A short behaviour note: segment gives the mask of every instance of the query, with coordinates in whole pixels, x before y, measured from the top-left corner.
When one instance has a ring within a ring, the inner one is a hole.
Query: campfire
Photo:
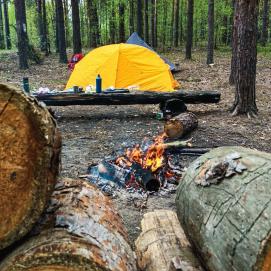
[[[103,161],[99,165],[90,166],[88,178],[91,182],[99,186],[104,191],[109,193],[117,186],[125,188],[129,191],[136,192],[156,192],[161,189],[171,191],[175,191],[176,186],[182,176],[182,167],[174,156],[167,152],[168,147],[173,145],[170,143],[166,143],[167,137],[165,133],[163,133],[152,140],[144,139],[142,143],[126,149],[121,153],[123,154]],[[186,146],[190,144],[182,141],[177,143]]]

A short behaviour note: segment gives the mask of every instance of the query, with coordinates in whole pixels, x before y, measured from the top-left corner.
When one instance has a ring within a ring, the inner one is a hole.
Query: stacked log
[[[261,152],[240,147],[221,147],[213,150],[197,159],[188,169],[184,178],[178,188],[176,200],[179,219],[189,239],[208,270],[217,271],[226,271],[230,270],[241,271],[249,271],[256,270],[271,271],[271,185],[270,179],[271,167],[271,154]]]
[[[158,210],[144,214],[144,218],[141,222],[142,228],[142,232],[136,241],[136,246],[138,259],[138,263],[140,270],[151,271],[174,271],[178,270],[201,271],[202,269],[197,258],[193,253],[190,244],[185,235],[183,230],[180,225],[175,212],[167,210]]]
[[[196,116],[191,112],[185,112],[172,118],[165,123],[164,127],[164,131],[167,136],[171,139],[181,138],[182,137],[189,133],[198,127],[198,121]]]
[[[121,271],[136,270],[135,258],[127,240],[127,234],[119,216],[115,211],[109,198],[105,196],[98,190],[85,181],[81,180],[64,179],[58,182],[52,197],[48,208],[31,234],[36,234],[17,249],[0,264],[0,271],[23,270],[29,270],[33,271],[42,270],[68,270],[72,271],[91,270],[110,270]]]
[[[59,159],[59,155],[61,147],[61,139],[55,122],[47,109],[42,106],[34,99],[29,97],[19,90],[5,85],[0,84],[0,173],[0,250],[5,248],[21,238],[30,230],[40,217],[53,190],[58,172]]]

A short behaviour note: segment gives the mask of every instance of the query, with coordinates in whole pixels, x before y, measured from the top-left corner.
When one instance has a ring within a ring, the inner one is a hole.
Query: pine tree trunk
[[[248,117],[252,117],[257,114],[256,97],[255,91],[256,77],[257,49],[257,29],[258,7],[258,0],[250,0],[249,2],[237,1],[236,12],[239,18],[237,26],[237,55],[236,78],[236,84],[235,99],[233,111],[233,115],[243,114],[247,114]]]
[[[7,49],[11,49],[12,45],[11,46],[10,31],[9,22],[8,5],[8,0],[4,0],[3,3],[4,7],[4,11],[5,25],[5,31],[6,41],[6,45]]]
[[[233,15],[233,20],[232,39],[232,50],[231,67],[231,71],[229,79],[229,83],[233,86],[236,82],[236,78],[237,60],[237,45],[238,39],[237,32],[237,28],[239,17],[239,16],[236,12],[237,0],[232,0],[233,11],[234,17]]]
[[[124,43],[125,41],[125,6],[123,2],[119,3],[119,39],[120,43]]]
[[[26,17],[24,11],[25,13],[25,0],[14,0],[15,10],[16,23],[16,27],[18,43],[19,64],[20,69],[27,69],[28,67],[28,43],[27,32],[27,28],[25,20]]]
[[[135,19],[134,21],[134,0],[129,0],[129,8],[130,12],[129,23],[130,35],[134,32],[135,28],[134,23]]]
[[[110,36],[110,40],[109,40],[111,44],[117,43],[116,42],[116,29],[115,14],[114,7],[114,3],[113,1],[110,8],[111,14],[109,24],[109,30]]]
[[[182,226],[189,240],[197,253],[201,258],[207,270],[218,271],[271,271],[271,199],[271,184],[270,180],[271,164],[271,154],[266,153],[240,147],[221,147],[204,154],[189,166],[178,188],[176,197],[177,213]],[[204,186],[200,184],[209,177],[210,186]],[[233,168],[233,175],[224,178],[225,173],[229,174]],[[240,170],[240,165],[246,166],[247,170]]]
[[[156,5],[156,0],[151,0],[152,6],[151,23],[151,33],[152,47],[156,48],[157,46],[157,22]]]
[[[184,17],[183,8],[183,0],[179,0],[181,1],[180,6],[180,34],[179,41],[180,39],[180,44],[183,44],[183,15]]]
[[[179,36],[179,32],[180,16],[180,0],[176,0],[175,3],[175,14],[174,18],[175,16],[174,27],[174,46],[177,47],[178,47]]]
[[[1,215],[0,224],[0,250],[10,245],[27,234],[38,220],[45,207],[54,187],[58,172],[61,143],[60,135],[55,122],[46,108],[20,90],[4,85],[0,85],[0,155],[1,159],[0,168],[0,181],[1,185],[0,194],[0,211]]]
[[[42,5],[42,0],[38,0],[36,1],[37,9],[37,16],[38,30],[40,43],[40,47],[41,51],[44,51],[45,47],[44,49],[44,29],[43,22]]]
[[[142,0],[137,0],[137,32],[140,37],[143,37],[143,11]]]
[[[70,47],[70,38],[69,23],[69,19],[68,4],[68,0],[61,0],[63,3],[64,20],[64,25],[66,41],[66,47]]]
[[[2,1],[0,1],[0,49],[5,49],[5,44],[4,29],[3,18],[2,13],[3,15],[2,10]]]
[[[145,0],[144,3],[144,36],[146,43],[149,43],[149,0]]]
[[[262,33],[261,42],[262,46],[266,46],[266,44],[268,40],[268,33],[269,17],[269,0],[264,0],[263,12],[262,21]]]
[[[47,17],[46,4],[46,0],[42,0],[42,5],[43,21],[43,29],[44,37],[43,35],[44,41],[43,39],[44,49],[45,55],[48,56],[50,52],[50,43],[48,39],[48,35],[47,22]]]
[[[58,40],[59,50],[59,62],[62,63],[67,63],[66,43],[65,30],[64,19],[63,4],[62,0],[55,0],[55,5],[56,11],[57,17],[56,15],[57,23],[57,31],[58,37],[57,35]]]
[[[214,0],[208,0],[208,39],[207,56],[207,64],[210,64],[214,62],[214,24]]]
[[[72,17],[73,35],[73,50],[74,54],[81,53],[82,51],[81,37],[80,26],[79,6],[79,1],[77,0],[71,0],[72,12]]]
[[[186,53],[186,59],[191,59],[192,57],[192,53],[193,35],[193,22],[194,4],[194,0],[188,0],[187,18],[187,30]]]
[[[100,44],[99,27],[99,22],[97,12],[97,7],[95,2],[92,1],[94,0],[87,0],[87,11],[89,22],[89,26],[90,38],[89,45],[91,48],[95,48]]]

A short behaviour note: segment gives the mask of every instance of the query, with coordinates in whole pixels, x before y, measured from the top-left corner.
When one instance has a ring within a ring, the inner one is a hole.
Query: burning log
[[[184,178],[178,188],[176,200],[178,216],[186,234],[205,264],[208,270],[218,271],[226,271],[230,270],[243,271],[262,270],[266,271],[271,270],[271,224],[270,220],[271,214],[271,184],[270,180],[271,164],[271,155],[266,153],[240,147],[221,147],[213,150],[197,159],[188,169]]]
[[[190,112],[186,112],[174,117],[166,122],[164,127],[164,131],[166,135],[170,138],[180,138],[197,128],[198,124],[198,122],[197,118],[194,114]]]
[[[34,230],[35,235],[17,249],[0,264],[0,270],[4,271],[13,270],[102,270],[121,270],[129,271],[136,270],[135,256],[128,243],[127,234],[119,216],[113,208],[111,200],[85,181],[79,180],[65,179],[58,182],[51,200],[49,207]]]
[[[52,192],[58,172],[59,162],[59,155],[61,147],[61,141],[59,133],[54,120],[47,109],[38,104],[36,100],[27,96],[21,91],[5,85],[0,84],[0,155],[1,159],[0,166],[0,181],[1,185],[0,194],[0,251],[22,237],[29,231],[36,222],[44,210],[46,203]]]
[[[172,271],[181,270],[200,271],[202,269],[198,260],[193,253],[190,244],[185,235],[183,230],[180,225],[175,212],[166,210],[158,210],[144,214],[144,218],[141,222],[142,228],[142,232],[136,241],[136,250],[138,258],[138,263],[140,270],[153,271]]]

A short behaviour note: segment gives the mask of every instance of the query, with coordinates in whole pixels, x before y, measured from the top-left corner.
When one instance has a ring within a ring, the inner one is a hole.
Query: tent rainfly
[[[132,44],[142,46],[149,49],[150,50],[155,52],[155,50],[150,46],[139,36],[137,32],[133,32],[126,42],[128,44]],[[160,55],[156,52],[163,60],[165,63],[169,65],[171,71],[173,72],[177,70],[176,66],[166,58]]]
[[[75,65],[75,68],[70,77],[66,86],[66,90],[75,86],[79,86],[85,88],[90,85],[95,86],[96,78],[99,73],[102,78],[102,89],[115,88],[122,88],[126,89],[132,86],[138,90],[167,91],[173,91],[174,89],[179,87],[179,83],[174,79],[167,64],[154,52],[141,46],[128,44],[114,44],[112,45],[103,46],[89,52],[82,60]]]

